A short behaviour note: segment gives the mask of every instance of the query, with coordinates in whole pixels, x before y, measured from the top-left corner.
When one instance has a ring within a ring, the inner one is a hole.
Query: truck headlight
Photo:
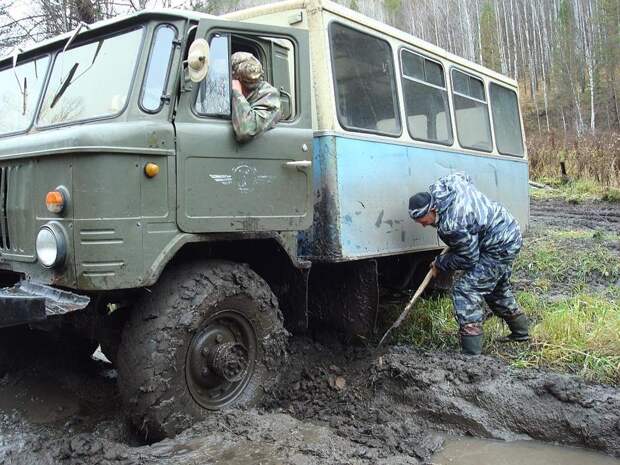
[[[36,251],[39,262],[44,266],[49,268],[60,265],[64,262],[66,254],[66,242],[65,235],[61,227],[54,223],[48,223],[41,228],[36,239]]]

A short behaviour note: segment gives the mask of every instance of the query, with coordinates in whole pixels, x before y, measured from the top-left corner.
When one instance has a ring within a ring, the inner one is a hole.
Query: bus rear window
[[[12,66],[0,71],[0,104],[2,108],[0,115],[0,135],[3,135],[25,131],[30,127],[39,99],[49,63],[49,57],[45,56],[19,65],[13,70]]]
[[[402,132],[399,118],[394,68],[391,48],[388,42],[333,22],[330,27],[331,49],[338,115],[340,123],[346,129],[397,136]]]
[[[142,38],[142,28],[119,35],[105,38],[58,53],[54,62],[52,72],[38,120],[39,126],[45,126],[116,115],[124,109],[133,77]]]
[[[490,100],[491,104],[496,142],[499,152],[506,155],[523,156],[524,152],[521,126],[519,114],[518,101],[516,93],[511,90],[493,83],[490,84]]]
[[[492,142],[488,109],[484,91],[484,85],[482,80],[456,70],[452,70],[452,80],[455,114],[457,133],[460,145],[465,148],[490,152],[492,151]]]

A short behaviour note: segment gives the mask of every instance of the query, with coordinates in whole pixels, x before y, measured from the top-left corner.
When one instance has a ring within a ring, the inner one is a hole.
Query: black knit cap
[[[416,219],[420,218],[424,216],[430,211],[432,203],[432,197],[430,193],[426,192],[420,192],[409,198],[409,214],[412,219]]]

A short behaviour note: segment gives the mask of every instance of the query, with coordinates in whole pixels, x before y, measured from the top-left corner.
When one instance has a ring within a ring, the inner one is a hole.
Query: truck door
[[[263,231],[274,230],[278,231],[306,229],[312,223],[312,135],[308,33],[296,29],[211,19],[206,19],[199,22],[195,38],[205,38],[210,44],[209,69],[206,79],[199,83],[183,82],[175,122],[177,141],[178,224],[181,230],[189,232]],[[272,129],[245,143],[236,143],[230,121],[231,97],[230,55],[236,51],[250,51],[261,61],[265,70],[265,78],[281,92],[283,119]]]

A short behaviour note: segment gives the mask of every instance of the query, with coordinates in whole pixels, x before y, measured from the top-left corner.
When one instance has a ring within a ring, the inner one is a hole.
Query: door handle
[[[312,161],[308,160],[305,160],[301,161],[296,161],[286,162],[283,167],[289,168],[293,168],[304,169],[308,168],[312,165]]]

